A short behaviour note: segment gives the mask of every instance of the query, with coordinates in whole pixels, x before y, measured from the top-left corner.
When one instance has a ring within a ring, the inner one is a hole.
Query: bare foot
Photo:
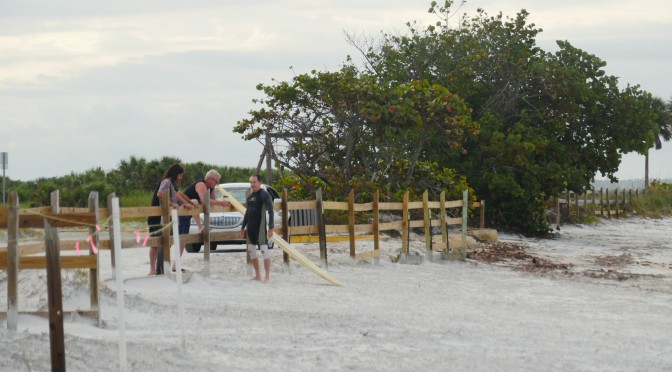
[[[259,281],[262,281],[261,277],[254,277],[249,280]]]
[[[268,277],[266,277],[263,282],[266,283],[268,283],[270,280],[270,278]]]

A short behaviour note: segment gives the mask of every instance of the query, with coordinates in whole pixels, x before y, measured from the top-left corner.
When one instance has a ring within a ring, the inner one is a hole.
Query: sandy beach
[[[122,255],[124,308],[122,316],[117,306],[118,286],[113,278],[109,251],[101,251],[101,299],[103,328],[84,316],[65,318],[66,366],[71,371],[120,370],[120,331],[123,319],[127,370],[202,371],[330,371],[398,371],[421,370],[467,371],[672,371],[672,242],[672,218],[658,219],[632,218],[600,222],[596,225],[564,225],[554,239],[538,240],[500,232],[499,244],[478,244],[466,261],[423,260],[418,266],[392,263],[388,257],[399,253],[401,241],[391,238],[382,241],[380,262],[350,260],[347,243],[329,243],[329,273],[344,283],[334,287],[293,261],[288,266],[282,263],[282,251],[273,249],[271,283],[250,282],[244,253],[212,253],[209,276],[204,275],[203,253],[184,253],[182,264],[188,271],[179,297],[177,281],[169,276],[148,277],[148,248],[125,249]],[[8,331],[5,318],[0,321],[0,371],[50,371],[48,319],[20,314],[17,333]],[[22,271],[19,277],[19,310],[47,310],[46,271]],[[74,271],[63,271],[64,310],[88,309],[87,275]],[[319,258],[318,244],[299,244],[295,246],[315,263]],[[0,307],[7,309],[7,275],[0,271]],[[426,255],[422,235],[412,235],[411,254]],[[372,250],[372,241],[357,241],[357,252]]]

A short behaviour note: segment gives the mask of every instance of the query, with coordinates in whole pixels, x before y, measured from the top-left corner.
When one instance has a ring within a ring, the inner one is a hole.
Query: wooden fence
[[[568,220],[573,216],[578,219],[582,216],[599,216],[609,218],[613,217],[617,218],[626,213],[633,213],[632,205],[633,197],[636,198],[646,193],[646,189],[641,190],[637,189],[620,190],[617,188],[611,191],[607,188],[601,188],[598,190],[594,189],[588,190],[580,194],[569,191],[565,191],[562,196],[559,196],[556,201],[556,225],[560,226],[562,220]]]
[[[283,225],[275,228],[276,233],[282,234],[287,241],[298,235],[318,235],[320,244],[320,259],[326,267],[327,261],[326,234],[347,234],[350,244],[350,256],[356,259],[378,259],[380,255],[380,235],[383,230],[402,230],[402,257],[407,256],[410,228],[424,228],[427,251],[431,260],[433,250],[448,251],[447,226],[461,224],[463,239],[466,239],[468,208],[480,208],[480,228],[484,225],[484,201],[469,204],[466,190],[462,200],[446,201],[444,192],[438,201],[430,201],[426,191],[421,201],[409,201],[409,192],[404,193],[403,202],[381,202],[377,191],[369,203],[355,203],[354,192],[349,193],[347,202],[323,201],[319,189],[315,200],[301,201],[288,201],[286,190],[280,203],[275,203],[274,208],[283,210]],[[58,190],[52,193],[52,207],[20,209],[18,197],[15,192],[10,192],[10,208],[0,208],[0,229],[6,228],[8,232],[8,245],[6,249],[0,248],[0,270],[8,271],[8,311],[0,314],[12,319],[8,326],[15,325],[17,310],[17,278],[19,270],[42,269],[48,268],[50,263],[64,269],[82,269],[89,270],[90,275],[91,311],[77,311],[81,315],[97,316],[100,323],[99,299],[99,257],[94,250],[111,249],[111,266],[115,268],[114,245],[114,228],[110,209],[98,207],[98,195],[95,191],[89,195],[89,208],[60,208]],[[231,207],[210,207],[208,193],[204,205],[192,211],[180,208],[178,215],[191,215],[195,213],[204,213],[204,228],[202,233],[180,235],[180,241],[186,243],[203,243],[206,268],[209,267],[210,241],[238,240],[238,232],[211,232],[208,227],[210,212],[231,211]],[[137,239],[122,240],[121,245],[123,249],[162,246],[165,266],[170,264],[170,248],[173,241],[168,224],[162,229],[160,236],[152,237],[146,236],[141,245]],[[169,203],[164,202],[162,207],[119,208],[121,220],[161,215],[164,221],[170,221]],[[58,227],[86,227],[90,235],[85,254],[79,254],[79,241],[59,241]],[[289,210],[315,209],[317,216],[317,224],[305,226],[288,226]],[[19,244],[18,237],[20,228],[45,228],[45,242]],[[373,234],[374,251],[356,252],[356,238],[357,234]],[[324,214],[329,211],[347,211],[348,223],[343,225],[327,224]],[[380,222],[380,211],[396,212],[399,217],[398,221]],[[441,228],[441,241],[435,244],[432,239],[432,228]],[[459,217],[448,215],[451,208],[460,210]],[[104,240],[101,236],[105,230],[109,230],[109,238]],[[369,223],[357,223],[358,217]],[[114,195],[107,197],[109,206]],[[28,313],[46,314],[37,310]],[[60,295],[60,277],[58,291]]]

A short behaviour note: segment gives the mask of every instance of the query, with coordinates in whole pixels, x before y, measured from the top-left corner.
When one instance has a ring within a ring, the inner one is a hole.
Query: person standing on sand
[[[162,180],[153,196],[152,206],[160,206],[164,193],[169,192],[170,205],[173,209],[182,206],[187,209],[192,209],[196,204],[182,193],[177,191],[177,187],[182,181],[184,174],[184,168],[179,164],[173,164],[164,173]],[[163,274],[162,259],[159,254],[159,246],[154,247],[150,247],[150,270],[149,275]],[[148,217],[150,232],[151,236],[159,236],[158,232],[163,228],[161,222],[161,217],[157,216]],[[189,234],[189,223],[190,217],[186,215],[186,219],[180,218],[178,224],[178,230],[179,234]],[[184,249],[184,244],[180,243],[180,256]],[[173,271],[175,270],[174,263],[173,264]]]
[[[260,248],[264,262],[265,275],[264,282],[270,281],[270,254],[268,248],[268,240],[272,238],[274,225],[273,212],[273,201],[271,195],[265,190],[261,188],[262,184],[259,174],[254,174],[250,179],[251,194],[246,199],[246,212],[243,219],[240,235],[243,239],[247,234],[247,250],[250,256],[255,272],[255,280],[260,281],[262,280],[260,273],[259,262],[256,251],[257,246]]]

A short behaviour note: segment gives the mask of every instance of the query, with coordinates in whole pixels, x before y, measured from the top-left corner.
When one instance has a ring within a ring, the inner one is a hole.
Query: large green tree
[[[313,72],[296,76],[291,82],[283,82],[267,86],[259,85],[258,89],[264,92],[266,98],[257,101],[262,107],[250,112],[250,118],[238,122],[235,131],[242,134],[245,139],[256,139],[263,143],[268,135],[275,141],[273,158],[281,165],[308,181],[317,178],[338,196],[343,197],[353,186],[359,191],[381,188],[392,193],[411,186],[418,174],[418,167],[433,167],[427,161],[437,149],[433,146],[461,148],[461,141],[477,129],[470,117],[470,111],[461,98],[440,85],[423,80],[410,80],[396,84],[371,74],[358,72],[354,66],[347,66],[336,72]],[[432,189],[447,188],[436,176]],[[437,168],[442,175],[444,170]]]
[[[536,37],[542,30],[527,22],[528,13],[523,10],[511,18],[502,15],[490,16],[482,9],[472,18],[464,17],[457,27],[450,27],[452,1],[446,1],[441,5],[433,2],[429,11],[437,15],[439,22],[424,28],[408,22],[409,31],[407,35],[386,34],[378,45],[358,46],[364,52],[370,71],[383,81],[404,82],[422,80],[445,87],[462,98],[473,110],[473,120],[481,124],[479,133],[465,133],[463,140],[465,151],[434,145],[436,152],[431,155],[442,166],[454,168],[468,178],[470,186],[489,203],[488,216],[491,222],[533,233],[545,233],[549,227],[544,218],[544,201],[566,188],[577,191],[588,186],[598,172],[614,180],[622,154],[634,151],[642,153],[653,143],[656,123],[651,95],[636,86],[619,87],[617,78],[606,74],[604,61],[563,41],[557,41],[558,50],[552,53],[544,51],[536,45]]]

